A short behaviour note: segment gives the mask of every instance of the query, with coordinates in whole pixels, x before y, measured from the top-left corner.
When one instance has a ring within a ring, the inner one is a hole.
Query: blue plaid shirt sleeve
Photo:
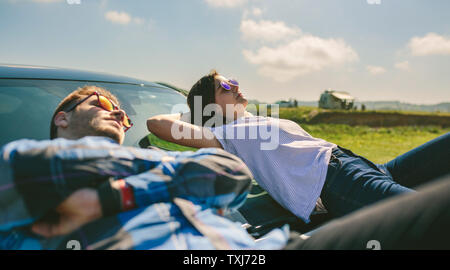
[[[250,186],[251,173],[239,159],[219,149],[203,149],[196,152],[169,152],[123,147],[106,138],[96,137],[86,137],[76,141],[61,139],[46,141],[20,140],[8,144],[2,148],[0,164],[0,203],[2,210],[0,214],[0,232],[31,224],[53,209],[75,190],[86,187],[96,188],[111,179],[124,179],[133,189],[135,202],[138,207],[146,206],[158,202],[167,202],[175,198],[183,198],[213,208],[236,208],[244,201]]]
[[[100,137],[87,137],[75,141],[60,139],[49,141],[19,140],[6,145],[1,149],[0,170],[0,249],[69,249],[69,243],[78,242],[82,249],[278,249],[284,246],[287,240],[287,230],[275,230],[261,241],[256,241],[238,224],[219,215],[217,209],[235,208],[244,202],[250,187],[251,173],[240,159],[220,149],[204,149],[194,152],[169,152],[120,146],[109,139]],[[75,190],[86,187],[100,188],[118,179],[123,179],[132,189],[135,200],[136,209],[109,215],[90,223],[67,235],[49,238],[44,238],[31,233],[28,225],[45,216]]]
[[[159,165],[143,173],[125,178],[127,184],[133,187],[135,201],[138,207],[149,205],[153,203],[170,201],[174,198],[181,198],[201,204],[211,208],[234,209],[240,206],[244,201],[249,191],[251,180],[251,174],[243,162],[239,159],[220,149],[202,149],[196,152],[175,153],[176,155],[172,160],[160,163]]]

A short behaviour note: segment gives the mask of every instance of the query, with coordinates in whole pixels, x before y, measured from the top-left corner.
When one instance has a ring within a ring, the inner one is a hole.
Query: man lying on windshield
[[[297,248],[320,249],[341,235],[344,228],[331,224],[323,227],[304,242],[298,243],[298,236],[294,236],[287,247],[288,230],[275,229],[257,243],[241,226],[222,217],[224,211],[236,209],[243,204],[248,193],[252,176],[245,164],[237,157],[217,148],[208,148],[193,152],[170,152],[121,146],[127,129],[132,127],[132,122],[121,108],[118,100],[106,90],[96,87],[85,87],[75,91],[63,100],[57,108],[51,122],[51,141],[21,140],[9,143],[1,149],[0,172],[0,249],[67,249],[77,242],[80,249],[266,249]],[[413,238],[415,242],[414,248],[424,247],[441,227],[440,240],[432,241],[432,248],[447,245],[445,226],[441,226],[443,222],[448,225],[449,188],[448,181],[428,193],[419,194],[428,201],[427,208],[435,209],[432,213],[440,218],[421,223],[421,230],[408,233],[414,226],[406,226],[404,231],[396,231],[397,220],[407,225],[428,215],[428,211],[408,211],[409,215],[393,215],[389,226],[380,232],[377,227],[392,210],[404,209],[404,203],[393,202],[383,216],[375,215],[378,222],[371,220],[373,227],[351,217],[339,219],[335,222],[352,222],[354,234],[345,236],[349,239],[359,238],[364,245],[341,245],[333,246],[342,249],[350,248],[365,249],[365,242],[384,233],[394,241],[381,244],[383,248],[401,248],[401,240]],[[408,194],[409,200],[420,201],[417,194]],[[361,234],[361,228],[369,228],[369,233]]]

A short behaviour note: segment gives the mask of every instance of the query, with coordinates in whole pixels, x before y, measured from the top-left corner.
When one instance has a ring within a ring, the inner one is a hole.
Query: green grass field
[[[322,109],[317,107],[301,106],[303,107],[291,108],[279,108],[279,117],[282,118],[300,121],[307,121],[313,116],[318,113],[327,112],[336,112],[350,114],[354,114],[356,113],[361,114],[384,113],[398,114],[407,115],[416,115],[439,116],[450,116],[450,113],[444,112],[432,112],[410,111],[396,111],[376,110],[378,111],[369,110],[362,112],[363,111],[341,110],[334,110]]]
[[[353,126],[333,124],[321,124],[315,125],[301,124],[302,128],[313,136],[332,142],[350,150],[357,154],[365,157],[375,163],[384,163],[426,142],[446,133],[450,132],[450,128],[444,128],[437,126],[420,126],[422,127],[409,126],[382,128],[376,128],[364,126]]]
[[[450,132],[450,127],[430,126],[425,123],[420,126],[404,126],[384,127],[354,126],[339,124],[307,124],[316,114],[324,112],[330,112],[330,110],[326,110],[315,107],[299,107],[297,108],[280,108],[279,115],[280,118],[289,119],[298,123],[311,135],[334,143],[351,150],[355,153],[365,157],[376,163],[384,163],[426,142],[446,133]],[[357,114],[367,114],[380,113],[409,115],[413,116],[418,115],[445,117],[449,117],[450,113],[405,112],[407,111],[368,111],[364,112],[344,111],[336,111],[347,114],[351,117]]]
[[[289,119],[298,123],[309,133],[314,137],[320,138],[339,145],[367,158],[375,163],[385,163],[402,154],[426,142],[446,133],[450,132],[450,127],[432,126],[428,125],[412,126],[377,127],[361,126],[353,126],[341,124],[308,124],[308,120],[316,114],[326,110],[310,107],[299,107],[297,108],[280,108],[279,118]],[[195,151],[195,148],[188,148],[164,141],[151,134],[150,136],[151,144],[167,150],[182,151],[190,150]],[[421,114],[447,116],[447,113],[418,113]],[[417,114],[414,112],[400,112],[403,114]],[[348,111],[349,116],[352,117],[352,112]],[[389,112],[392,113],[400,113],[398,112]]]
[[[375,128],[364,126],[353,126],[333,124],[323,124],[313,125],[303,124],[300,126],[313,136],[319,138],[329,141],[351,150],[355,153],[363,156],[376,163],[384,163],[424,143],[448,132],[450,132],[450,128],[443,128],[438,126],[404,127]],[[152,144],[167,150],[180,151],[195,151],[195,148],[184,147],[159,139],[154,135],[150,135]]]

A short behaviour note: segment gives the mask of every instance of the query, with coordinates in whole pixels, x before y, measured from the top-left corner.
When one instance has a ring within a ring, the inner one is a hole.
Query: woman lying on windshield
[[[307,222],[319,198],[328,211],[334,216],[342,216],[360,208],[392,196],[404,193],[414,192],[415,187],[450,172],[448,164],[450,157],[450,132],[404,154],[385,164],[376,164],[344,148],[319,138],[314,138],[293,121],[270,117],[254,116],[246,111],[248,102],[240,90],[238,81],[226,78],[215,71],[203,77],[191,88],[187,100],[191,113],[182,117],[188,122],[182,120],[180,114],[160,115],[148,119],[147,124],[149,131],[162,139],[182,145],[199,148],[210,147],[219,147],[241,158],[248,166],[257,182],[278,202],[297,216]]]

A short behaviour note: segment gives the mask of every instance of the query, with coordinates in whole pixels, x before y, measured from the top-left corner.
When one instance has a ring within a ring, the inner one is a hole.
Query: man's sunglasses
[[[226,90],[230,90],[234,87],[238,87],[239,85],[238,81],[237,81],[233,79],[229,79],[228,81],[220,81],[220,86]]]
[[[93,92],[93,93],[89,95],[80,101],[70,106],[66,109],[63,111],[68,112],[72,111],[75,107],[79,105],[91,97],[91,96],[96,95],[97,97],[98,103],[101,108],[107,111],[120,110],[118,106],[112,101],[106,97],[102,95],[97,92]],[[124,118],[123,116],[122,123],[124,128],[124,132],[125,132],[130,128],[134,125],[133,124],[127,114],[125,113]]]

